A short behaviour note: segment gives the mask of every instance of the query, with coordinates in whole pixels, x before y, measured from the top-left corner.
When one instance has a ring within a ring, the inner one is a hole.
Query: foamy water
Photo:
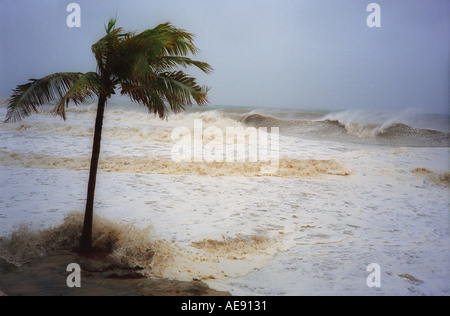
[[[145,109],[129,104],[111,104],[106,112],[95,212],[107,222],[95,239],[98,243],[114,241],[116,258],[145,267],[149,275],[188,280],[195,278],[205,280],[211,287],[238,295],[353,295],[434,295],[450,293],[450,221],[448,129],[410,114],[370,121],[361,113],[287,113],[221,108],[184,113],[162,120],[147,113]],[[63,232],[69,231],[66,216],[84,208],[95,111],[95,104],[70,108],[66,122],[51,116],[49,109],[15,124],[0,123],[0,236],[7,236],[18,229],[15,242],[5,243],[3,256],[17,262],[35,253],[23,250],[11,255],[27,238],[41,241],[29,246],[42,252],[66,234],[52,231],[37,239],[32,231],[57,226]],[[202,119],[203,127],[280,127],[280,167],[278,173],[271,175],[257,173],[264,162],[225,163],[173,162],[171,158],[171,131],[178,126],[192,130],[196,119]],[[381,288],[368,288],[366,266],[377,262],[381,268]],[[5,117],[6,109],[0,107],[0,117]],[[28,225],[26,229],[17,227],[23,223]]]

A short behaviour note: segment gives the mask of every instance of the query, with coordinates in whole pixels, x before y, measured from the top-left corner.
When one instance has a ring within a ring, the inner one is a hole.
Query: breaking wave
[[[410,137],[414,136],[428,138],[438,140],[440,139],[449,141],[450,133],[436,130],[425,129],[413,127],[406,124],[397,122],[384,124],[383,125],[354,123],[349,122],[343,123],[337,120],[327,120],[324,121],[334,125],[342,126],[349,134],[365,138],[373,138],[377,137],[392,138],[392,139],[404,137]]]
[[[428,115],[411,111],[395,113],[355,110],[350,110],[338,112],[289,112],[262,110],[251,110],[228,108],[206,108],[196,111],[191,109],[186,112],[170,115],[165,121],[150,113],[145,108],[134,105],[124,104],[108,104],[105,114],[105,123],[103,135],[106,138],[131,141],[146,141],[173,142],[170,135],[175,127],[185,127],[192,131],[196,120],[201,120],[203,130],[211,126],[222,128],[223,132],[228,127],[268,127],[278,127],[283,135],[345,141],[417,147],[450,147],[450,117],[446,115]],[[0,130],[22,132],[51,133],[87,137],[92,137],[96,104],[68,108],[68,118],[66,122],[47,120],[36,122],[25,121],[14,124],[8,124],[0,123]],[[51,106],[44,107],[40,114],[51,117]]]
[[[442,117],[440,119],[441,123],[435,129],[430,127],[423,127],[427,125],[418,123],[417,126],[410,125],[406,122],[402,122],[401,118],[395,118],[389,119],[385,117],[383,119],[370,121],[367,117],[363,119],[353,116],[348,116],[348,111],[324,115],[319,119],[297,119],[293,120],[287,119],[282,119],[255,113],[244,115],[240,120],[244,125],[255,127],[268,127],[275,126],[280,127],[280,132],[294,136],[303,136],[314,137],[333,140],[334,139],[361,142],[372,142],[384,144],[409,146],[418,147],[446,147],[450,146],[450,133],[448,123],[448,118]],[[432,124],[427,122],[428,126]]]

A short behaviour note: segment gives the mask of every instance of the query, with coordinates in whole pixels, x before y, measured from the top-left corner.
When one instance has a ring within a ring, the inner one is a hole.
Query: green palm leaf
[[[212,67],[208,64],[204,62],[197,61],[187,57],[183,56],[161,56],[148,61],[157,71],[165,71],[180,67],[186,68],[189,66],[194,66],[208,74],[212,72]]]
[[[73,85],[83,74],[70,72],[68,73],[56,73],[45,77],[41,79],[30,79],[28,83],[19,86],[15,89],[8,105],[8,109],[5,122],[16,122],[33,113],[36,113],[42,105],[62,98]]]
[[[76,105],[84,102],[89,99],[92,99],[96,96],[100,95],[101,92],[107,94],[103,85],[103,83],[99,75],[95,72],[89,72],[80,76],[78,79],[61,99],[55,107],[53,111],[54,115],[60,115],[64,120],[66,119],[65,110],[67,105],[70,100],[73,101]]]
[[[161,118],[166,116],[167,108],[164,98],[158,91],[152,88],[147,85],[143,85],[129,82],[127,83],[123,82],[121,85],[122,90],[121,91],[122,95],[128,95],[133,102],[136,102],[144,105],[148,108],[150,113],[158,114]]]
[[[165,117],[168,109],[164,102],[167,102],[171,111],[176,113],[185,109],[186,106],[191,106],[194,100],[199,105],[204,105],[208,102],[207,97],[208,87],[203,87],[199,86],[194,78],[187,75],[181,71],[175,72],[168,72],[157,74],[149,78],[149,81],[132,82],[132,81],[122,83],[122,95],[128,95],[132,101],[140,103],[146,106],[150,112],[157,114],[161,117]]]
[[[173,100],[178,100],[186,105],[193,105],[192,99],[199,105],[203,105],[207,103],[206,95],[210,88],[207,87],[202,87],[197,84],[196,79],[187,75],[181,71],[177,71],[175,72],[165,72],[158,75],[158,86],[164,94],[169,103],[171,99]]]
[[[213,69],[209,64],[189,58],[185,54],[195,54],[198,50],[193,44],[193,35],[182,30],[174,27],[169,23],[165,23],[136,35],[129,33],[124,37],[114,56],[108,61],[115,78],[122,88],[121,93],[129,96],[133,101],[145,105],[151,113],[156,113],[162,117],[166,117],[166,112],[169,108],[174,112],[184,110],[186,106],[191,106],[194,101],[199,105],[203,105],[207,103],[206,95],[209,88],[199,86],[194,78],[179,70],[180,67],[185,68],[193,66],[206,73],[210,73]]]
[[[191,54],[195,55],[198,51],[198,49],[193,42],[194,35],[182,29],[176,28],[168,22],[159,25],[152,29],[147,30],[135,36],[136,39],[141,40],[146,43],[149,57],[154,57],[163,55],[167,55],[183,56]]]

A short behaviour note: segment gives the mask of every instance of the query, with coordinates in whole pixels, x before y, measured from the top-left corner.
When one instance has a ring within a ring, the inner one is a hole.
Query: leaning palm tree
[[[42,105],[57,101],[53,113],[66,119],[66,108],[71,100],[77,105],[91,98],[98,98],[98,103],[94,134],[92,154],[83,228],[79,246],[81,251],[87,252],[92,250],[92,229],[95,187],[100,151],[104,110],[108,100],[119,88],[122,95],[128,95],[132,101],[146,106],[151,113],[158,114],[161,118],[166,117],[169,111],[178,112],[195,103],[202,105],[206,104],[208,88],[199,86],[194,78],[179,70],[193,65],[208,74],[212,69],[209,64],[191,59],[188,55],[195,55],[198,50],[193,43],[193,35],[181,29],[176,28],[169,23],[161,24],[154,28],[139,33],[125,32],[120,28],[116,28],[116,19],[111,19],[105,29],[106,35],[91,47],[97,62],[97,71],[84,73],[75,72],[57,73],[38,79],[30,79],[28,83],[18,86],[11,97],[5,122],[14,122],[38,111]]]

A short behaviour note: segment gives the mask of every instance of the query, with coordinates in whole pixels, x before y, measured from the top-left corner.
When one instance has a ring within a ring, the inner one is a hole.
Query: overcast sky
[[[195,58],[211,64],[215,70],[212,75],[190,72],[198,77],[200,83],[211,87],[209,102],[214,105],[233,105],[251,107],[270,107],[304,109],[316,108],[327,109],[395,109],[418,108],[430,113],[449,113],[450,13],[450,1],[446,0],[245,0],[131,0],[124,1],[105,0],[0,0],[0,96],[8,96],[17,85],[58,71],[95,71],[95,61],[90,49],[91,45],[104,34],[104,23],[117,14],[119,26],[127,30],[145,30],[167,21],[196,35],[195,44],[202,50]],[[66,23],[67,16],[66,7],[73,1],[81,6],[81,28],[69,28]],[[370,2],[379,2],[381,9],[381,28],[369,28],[365,22],[369,14],[366,9]]]

